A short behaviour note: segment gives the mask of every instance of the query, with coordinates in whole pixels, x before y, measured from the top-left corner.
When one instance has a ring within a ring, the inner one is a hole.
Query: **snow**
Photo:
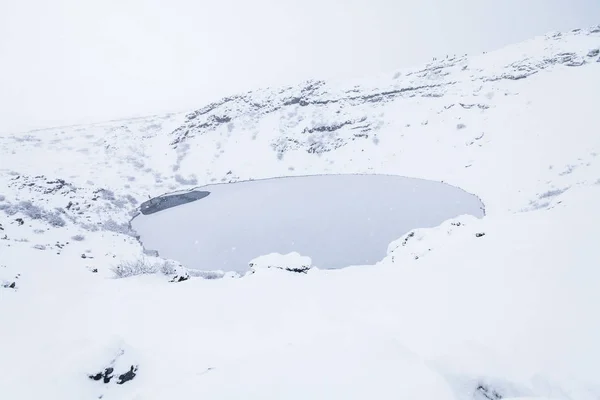
[[[211,194],[197,201],[174,207],[148,215],[139,215],[131,223],[146,248],[156,250],[163,256],[177,260],[189,268],[204,270],[247,271],[249,261],[258,256],[275,252],[282,253],[297,251],[311,258],[315,266],[321,268],[339,268],[351,265],[369,265],[383,259],[388,243],[414,228],[433,227],[450,218],[465,214],[483,217],[483,206],[477,197],[447,184],[395,176],[367,175],[323,175],[250,181],[200,187],[197,192]]]
[[[597,106],[600,102],[600,62],[577,63],[600,44],[600,28],[541,37],[474,58],[439,60],[420,69],[406,70],[346,86],[311,85],[255,91],[190,119],[184,114],[0,136],[0,391],[8,399],[185,399],[366,398],[457,399],[521,398],[595,400],[600,396],[597,362],[600,356],[599,283],[600,191],[600,137],[597,133]],[[486,206],[486,217],[456,216],[433,227],[416,229],[390,241],[386,256],[373,265],[330,270],[312,269],[305,274],[273,268],[259,268],[243,277],[230,272],[219,279],[203,279],[177,265],[173,270],[116,279],[113,267],[146,257],[128,224],[140,203],[158,195],[209,183],[324,173],[378,173],[442,181],[478,195]],[[115,376],[107,383],[88,378],[111,367]],[[134,367],[136,377],[120,385],[118,377]],[[395,89],[422,87],[391,95]],[[284,104],[297,94],[299,103]],[[52,225],[58,215],[65,223]]]
[[[296,252],[291,252],[286,254],[274,253],[267,254],[253,259],[250,261],[249,266],[252,270],[256,271],[256,269],[265,268],[276,268],[294,272],[298,272],[300,273],[308,271],[312,266],[312,262],[311,257],[303,256]]]

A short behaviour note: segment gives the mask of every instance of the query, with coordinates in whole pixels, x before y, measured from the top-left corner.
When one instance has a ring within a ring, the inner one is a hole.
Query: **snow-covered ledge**
[[[312,262],[311,258],[307,256],[303,256],[296,252],[291,252],[287,254],[272,253],[255,258],[249,262],[250,271],[255,272],[260,269],[266,268],[264,269],[274,268],[299,273],[306,273],[312,266]]]

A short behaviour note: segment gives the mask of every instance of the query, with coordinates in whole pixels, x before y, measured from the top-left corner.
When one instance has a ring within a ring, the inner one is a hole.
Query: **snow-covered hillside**
[[[0,137],[0,397],[10,399],[352,399],[494,399],[529,396],[562,399],[599,399],[600,391],[598,371],[600,322],[597,310],[600,299],[600,155],[600,26],[559,34],[552,34],[478,56],[452,56],[369,80],[340,83],[313,82],[228,97],[190,113],[44,130]],[[387,257],[375,266],[328,271],[311,269],[304,274],[260,267],[247,276],[204,279],[176,263],[145,254],[128,224],[140,203],[159,194],[210,183],[295,175],[354,172],[385,173],[447,182],[479,196],[486,206],[486,218],[459,217],[435,228],[415,230],[390,245]],[[137,268],[158,272],[115,280]]]

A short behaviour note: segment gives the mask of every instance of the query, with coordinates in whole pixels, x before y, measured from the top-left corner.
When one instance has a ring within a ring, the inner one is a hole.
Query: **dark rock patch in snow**
[[[185,281],[190,279],[190,277],[188,273],[180,275],[175,275],[170,281],[170,282],[175,283],[177,283]]]
[[[104,384],[105,383],[109,383],[113,377],[114,368],[110,367],[107,367],[103,372],[99,372],[95,374],[91,375],[88,375],[89,378],[95,381],[99,381],[102,380]]]
[[[14,281],[8,282],[10,281],[4,281],[0,286],[4,288],[11,289],[16,289],[16,282]]]
[[[121,385],[125,383],[134,379],[137,374],[136,373],[138,369],[138,365],[132,365],[129,371],[128,371],[123,374],[119,375],[118,379],[117,384]]]
[[[122,348],[120,348],[113,359],[109,362],[96,369],[95,367],[93,370],[98,371],[86,375],[91,380],[106,385],[121,385],[132,380],[136,377],[139,366],[138,362],[131,356],[130,352]],[[99,397],[102,398],[103,394]]]
[[[503,396],[497,391],[493,388],[487,385],[480,384],[476,389],[475,398],[485,399],[490,400],[499,400],[503,398],[505,396]]]
[[[106,384],[110,383],[114,376],[114,367],[107,367],[103,371],[93,374],[88,375],[89,379],[96,381],[101,381]],[[115,383],[121,385],[134,379],[137,374],[136,373],[138,369],[138,365],[131,365],[129,371],[119,375]]]

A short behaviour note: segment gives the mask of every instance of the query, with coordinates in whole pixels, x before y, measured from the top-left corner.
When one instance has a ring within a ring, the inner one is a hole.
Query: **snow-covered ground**
[[[600,395],[599,359],[600,249],[600,138],[597,109],[600,102],[600,27],[549,35],[482,55],[450,58],[369,80],[339,84],[316,82],[229,97],[191,113],[0,136],[0,397],[10,399],[334,399],[496,399],[505,398],[598,399]],[[193,274],[175,262],[145,255],[128,224],[139,203],[161,194],[209,183],[321,173],[380,173],[443,181],[480,196],[487,209],[483,220],[462,215],[433,228],[414,230],[390,244],[387,256],[374,266],[330,270],[310,269],[303,274],[276,268],[256,268],[244,277]],[[132,266],[159,273],[114,279],[125,267]]]
[[[382,259],[389,243],[414,228],[434,227],[450,218],[466,214],[483,217],[483,206],[477,197],[452,186],[437,182],[393,176],[373,175],[321,175],[313,176],[272,179],[203,186],[196,191],[211,194],[199,200],[147,215],[140,215],[133,219],[132,225],[146,248],[158,251],[161,256],[177,260],[189,268],[204,270],[246,271],[251,260],[264,254],[298,252],[311,258],[313,266],[321,268],[340,268],[352,265],[371,265]]]

